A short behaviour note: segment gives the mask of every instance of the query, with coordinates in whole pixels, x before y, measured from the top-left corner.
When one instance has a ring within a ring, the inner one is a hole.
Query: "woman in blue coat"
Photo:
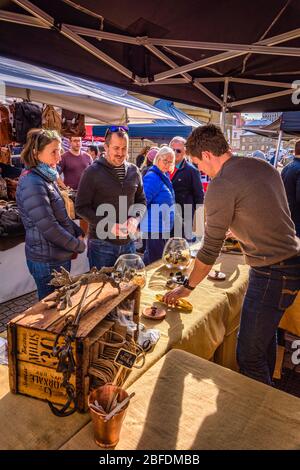
[[[169,172],[173,172],[175,161],[175,155],[173,151],[170,147],[164,146],[158,151],[153,162],[153,166],[149,169],[143,180],[145,193],[147,202],[147,211],[145,216],[141,223],[141,230],[143,233],[143,238],[146,238],[146,249],[144,255],[144,261],[146,265],[151,263],[161,258],[166,241],[169,237],[174,224],[175,204],[175,196],[172,184],[169,177]]]
[[[58,175],[56,167],[60,160],[61,148],[61,139],[56,131],[40,129],[32,129],[28,134],[26,144],[22,152],[21,156],[26,168],[22,174],[17,189],[16,198],[21,217],[26,231],[25,249],[27,264],[37,286],[39,300],[45,297],[55,289],[48,285],[52,277],[53,270],[60,271],[62,266],[70,272],[71,259],[75,253],[80,253],[84,251],[85,245],[82,239],[83,231],[68,217],[63,199],[56,183]]]

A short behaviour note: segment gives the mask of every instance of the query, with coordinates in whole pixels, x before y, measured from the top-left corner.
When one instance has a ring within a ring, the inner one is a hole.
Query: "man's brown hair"
[[[116,134],[118,137],[123,138],[127,138],[128,140],[128,133],[120,128],[120,130],[119,131],[115,131],[113,132],[108,129],[105,136],[105,143],[108,147],[109,146],[112,136],[112,134]]]
[[[229,146],[220,128],[214,125],[211,124],[203,126],[200,126],[193,130],[187,140],[186,147],[188,155],[202,159],[202,151],[209,151],[216,156],[220,156],[229,151]]]
[[[296,142],[295,145],[295,156],[300,156],[300,140]]]

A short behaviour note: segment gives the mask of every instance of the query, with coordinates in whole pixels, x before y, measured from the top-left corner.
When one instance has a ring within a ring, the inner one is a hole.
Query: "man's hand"
[[[139,221],[134,217],[130,217],[127,221],[127,226],[128,234],[132,236],[136,234],[139,223]]]
[[[177,287],[171,291],[165,294],[163,300],[166,304],[171,305],[175,305],[176,301],[181,298],[183,297],[187,297],[190,295],[191,291],[183,286],[179,286]]]
[[[117,237],[120,238],[127,238],[128,236],[128,231],[127,222],[123,223],[125,224],[117,224],[117,223],[112,226],[111,233]]]
[[[195,260],[193,269],[189,277],[189,286],[195,287],[205,278],[210,271],[214,265],[207,265],[202,262],[197,258]],[[186,288],[182,285],[177,287],[171,291],[165,294],[164,298],[164,302],[170,305],[174,305],[179,298],[190,296],[191,290]]]

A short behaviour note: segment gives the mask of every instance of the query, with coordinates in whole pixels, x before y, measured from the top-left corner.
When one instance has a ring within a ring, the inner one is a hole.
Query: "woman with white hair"
[[[146,249],[144,255],[144,261],[146,265],[151,263],[161,258],[166,241],[169,237],[174,224],[175,204],[175,196],[172,184],[170,180],[169,173],[174,170],[175,160],[175,155],[173,150],[167,146],[163,146],[157,153],[153,161],[153,165],[148,171],[143,180],[145,193],[147,202],[147,212],[141,223],[141,230],[146,241]]]

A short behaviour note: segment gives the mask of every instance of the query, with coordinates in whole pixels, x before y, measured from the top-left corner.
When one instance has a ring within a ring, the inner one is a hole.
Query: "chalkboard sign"
[[[129,369],[131,369],[133,366],[137,357],[137,355],[129,351],[124,349],[120,349],[117,354],[114,360],[114,362]]]

